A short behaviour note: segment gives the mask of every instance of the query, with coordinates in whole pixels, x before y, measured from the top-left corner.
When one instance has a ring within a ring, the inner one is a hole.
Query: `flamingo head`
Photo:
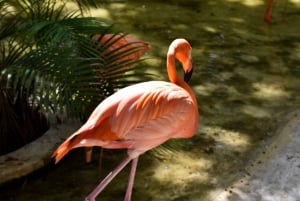
[[[191,77],[193,72],[192,61],[191,51],[192,49],[188,41],[184,39],[180,38],[182,39],[177,39],[173,41],[171,45],[174,45],[174,51],[176,59],[180,61],[182,64],[183,69],[184,73],[184,81],[187,82],[189,81]]]

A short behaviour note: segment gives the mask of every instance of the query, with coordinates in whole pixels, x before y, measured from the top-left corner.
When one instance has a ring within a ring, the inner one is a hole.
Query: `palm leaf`
[[[139,48],[127,48],[128,44],[120,47],[104,54],[103,53],[126,35],[114,34],[111,39],[99,46],[95,45],[95,41],[91,40],[90,35],[101,33],[102,35],[113,32],[112,26],[101,19],[88,17],[82,18],[75,12],[68,13],[63,15],[62,8],[54,11],[55,6],[47,1],[43,4],[33,5],[31,4],[37,1],[29,1],[25,0],[21,3],[10,1],[11,5],[18,8],[24,21],[18,28],[14,35],[14,42],[9,45],[12,53],[3,56],[2,61],[11,64],[2,69],[2,81],[5,81],[7,86],[16,89],[20,86],[24,87],[25,91],[33,106],[42,108],[46,111],[61,112],[65,111],[70,115],[87,114],[101,101],[117,89],[136,82],[138,80],[133,78],[140,75],[128,72],[134,72],[136,61],[128,60],[117,61],[122,58],[139,50]],[[26,51],[22,50],[22,46],[26,46]]]
[[[32,134],[40,133],[44,128],[37,128],[44,120],[37,111],[49,111],[55,113],[60,112],[70,116],[85,117],[104,99],[118,89],[135,82],[144,75],[134,73],[138,66],[131,60],[118,60],[137,50],[124,47],[117,50],[106,51],[126,35],[120,35],[112,28],[111,24],[106,22],[102,19],[87,17],[83,18],[78,11],[65,12],[64,5],[58,6],[57,1],[49,0],[42,1],[36,0],[0,0],[0,15],[1,19],[0,26],[0,125],[2,129],[0,133],[0,155],[3,148],[9,151],[17,147],[5,147],[10,144],[17,145],[33,138]],[[95,34],[114,33],[110,41],[99,46],[90,38]],[[91,0],[76,0],[84,7],[94,2]]]

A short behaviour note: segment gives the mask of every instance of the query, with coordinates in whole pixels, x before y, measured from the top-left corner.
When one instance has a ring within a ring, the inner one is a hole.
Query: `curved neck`
[[[181,79],[178,75],[175,64],[175,55],[173,54],[168,53],[167,58],[167,71],[169,79],[172,83],[179,85],[179,83]]]
[[[192,90],[188,84],[181,78],[179,76],[176,69],[175,62],[175,56],[174,52],[168,52],[167,57],[167,69],[169,80],[173,83],[181,87],[187,91],[190,95],[195,103],[197,103],[195,96]]]

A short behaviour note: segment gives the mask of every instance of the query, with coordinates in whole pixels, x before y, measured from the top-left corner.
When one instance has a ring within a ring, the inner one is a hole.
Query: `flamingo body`
[[[188,92],[176,85],[171,83],[160,81],[151,81],[138,84],[121,89],[113,95],[104,100],[94,111],[86,123],[60,146],[55,153],[57,162],[70,150],[77,147],[86,147],[99,146],[109,149],[116,149],[127,148],[129,156],[133,158],[161,144],[171,138],[187,138],[193,135],[197,126],[196,121],[192,124],[185,122],[197,118],[197,113],[191,97]]]
[[[90,116],[86,123],[57,148],[53,155],[56,163],[73,148],[99,146],[109,149],[120,149],[124,148],[128,150],[128,156],[105,178],[102,181],[86,199],[86,201],[94,201],[96,197],[121,170],[132,160],[132,166],[125,197],[125,201],[130,201],[135,172],[139,155],[159,145],[172,138],[189,138],[193,136],[197,129],[199,116],[197,102],[195,97],[191,89],[184,80],[179,77],[176,71],[175,62],[176,58],[182,63],[186,82],[190,77],[192,72],[191,53],[191,48],[188,42],[184,39],[176,39],[170,45],[167,57],[167,70],[171,83],[162,81],[152,81],[136,84],[122,89],[112,95],[99,104]]]

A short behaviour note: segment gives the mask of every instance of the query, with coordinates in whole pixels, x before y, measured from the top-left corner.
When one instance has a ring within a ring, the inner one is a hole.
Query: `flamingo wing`
[[[168,83],[160,84],[147,93],[145,93],[136,101],[132,111],[126,111],[126,113],[122,113],[127,120],[128,124],[132,124],[130,129],[124,137],[126,140],[133,141],[132,147],[128,149],[128,154],[134,158],[142,153],[159,145],[171,138],[187,138],[193,136],[198,126],[198,114],[197,103],[194,103],[187,91],[174,84]]]

